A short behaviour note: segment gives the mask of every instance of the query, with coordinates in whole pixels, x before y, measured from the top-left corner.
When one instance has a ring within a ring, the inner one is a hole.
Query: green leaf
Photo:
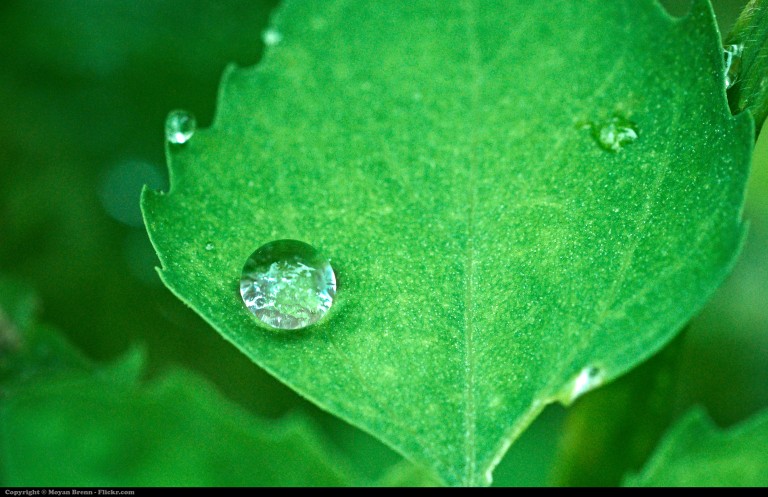
[[[12,393],[0,406],[0,453],[5,474],[0,479],[5,485],[20,486],[328,486],[360,484],[344,462],[321,442],[314,427],[298,415],[276,422],[256,419],[224,398],[207,383],[191,373],[178,369],[145,386],[125,381],[115,374],[83,375],[61,378],[45,378]]]
[[[753,115],[759,131],[768,115],[768,3],[764,0],[750,0],[744,9],[727,39],[725,44],[737,46],[739,54],[732,64],[732,73],[735,80],[728,93],[729,101],[733,112],[741,112],[748,109]]]
[[[646,466],[639,474],[627,477],[624,482],[626,486],[746,486],[765,487],[768,483],[768,410],[763,412],[735,426],[722,430],[715,425],[702,409],[694,409],[679,421],[667,434]]]
[[[663,346],[703,304],[728,273],[744,233],[739,217],[752,146],[753,126],[749,115],[730,116],[725,96],[722,49],[709,4],[698,0],[687,18],[674,20],[652,1],[459,2],[285,2],[272,24],[282,38],[256,68],[229,70],[222,85],[215,125],[199,132],[185,145],[168,147],[172,188],[168,194],[145,191],[143,206],[148,231],[162,262],[161,278],[169,288],[256,363],[322,407],[377,436],[414,461],[431,468],[448,484],[485,484],[508,446],[550,401],[569,402],[588,389],[617,377]],[[306,330],[287,332],[265,329],[243,306],[238,291],[239,272],[250,253],[265,242],[288,238],[309,242],[331,258],[340,284],[334,305],[326,319]]]

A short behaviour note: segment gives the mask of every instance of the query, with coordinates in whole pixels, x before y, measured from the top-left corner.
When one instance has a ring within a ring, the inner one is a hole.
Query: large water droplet
[[[618,152],[638,138],[638,133],[636,124],[629,120],[619,116],[614,116],[604,121],[590,124],[592,135],[600,147],[607,151]]]
[[[174,144],[185,144],[194,135],[197,125],[196,119],[193,114],[182,110],[173,110],[168,116],[165,123],[165,136],[167,141]]]
[[[742,54],[744,48],[743,44],[732,44],[724,47],[723,52],[724,52],[725,74],[725,88],[728,89],[734,85],[738,79],[738,74],[740,70]]]
[[[240,283],[240,293],[247,308],[264,323],[273,328],[282,329],[296,329],[305,327],[317,321],[325,315],[332,305],[336,290],[336,280],[330,261],[309,244],[295,240],[277,240],[259,247],[247,260],[243,268]]]

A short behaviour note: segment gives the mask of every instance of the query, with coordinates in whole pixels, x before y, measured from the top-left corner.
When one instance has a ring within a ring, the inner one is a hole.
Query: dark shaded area
[[[153,270],[158,261],[144,231],[137,200],[143,183],[157,188],[167,185],[163,133],[164,116],[177,107],[192,110],[204,127],[212,122],[220,74],[229,62],[247,65],[257,63],[262,51],[261,34],[275,1],[213,1],[54,0],[4,2],[0,14],[0,94],[5,96],[0,125],[0,271],[33,284],[43,303],[42,319],[65,331],[71,340],[91,358],[112,359],[132,344],[144,344],[148,350],[152,372],[176,362],[207,374],[228,394],[261,413],[275,416],[304,401],[253,365],[166,290]]]

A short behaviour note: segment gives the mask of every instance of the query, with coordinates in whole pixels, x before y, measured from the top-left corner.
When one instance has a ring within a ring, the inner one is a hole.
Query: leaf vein
[[[469,190],[469,205],[468,209],[465,270],[466,286],[464,309],[464,327],[465,411],[464,419],[465,441],[464,447],[465,457],[465,483],[470,484],[475,481],[477,472],[476,427],[477,421],[475,390],[475,356],[473,346],[474,325],[472,316],[473,294],[476,258],[474,252],[474,220],[477,201],[476,180],[477,172],[476,167],[477,157],[470,157],[468,186]],[[472,113],[477,111],[480,99],[480,85],[482,81],[481,62],[478,43],[477,24],[477,15],[474,2],[464,0],[463,5],[465,15],[468,56],[468,62],[472,76],[471,91],[471,101]]]

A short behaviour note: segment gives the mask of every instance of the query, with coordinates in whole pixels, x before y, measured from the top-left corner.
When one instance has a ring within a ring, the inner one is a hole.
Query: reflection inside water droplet
[[[205,250],[207,251],[211,251],[214,250],[215,247],[213,243],[212,242],[208,242],[205,246]]]
[[[165,124],[165,136],[167,141],[174,144],[185,144],[194,135],[197,125],[195,116],[187,111],[179,110],[175,110],[168,114]]]
[[[305,327],[317,321],[327,313],[333,303],[336,290],[335,274],[328,259],[323,256],[311,245],[295,240],[278,240],[266,244],[258,248],[247,260],[243,268],[240,283],[240,292],[245,306],[260,320],[272,328],[283,329],[296,329]]]
[[[740,70],[743,48],[744,48],[743,44],[733,44],[723,47],[725,70],[725,88],[728,89],[732,87],[738,80],[738,74]]]

